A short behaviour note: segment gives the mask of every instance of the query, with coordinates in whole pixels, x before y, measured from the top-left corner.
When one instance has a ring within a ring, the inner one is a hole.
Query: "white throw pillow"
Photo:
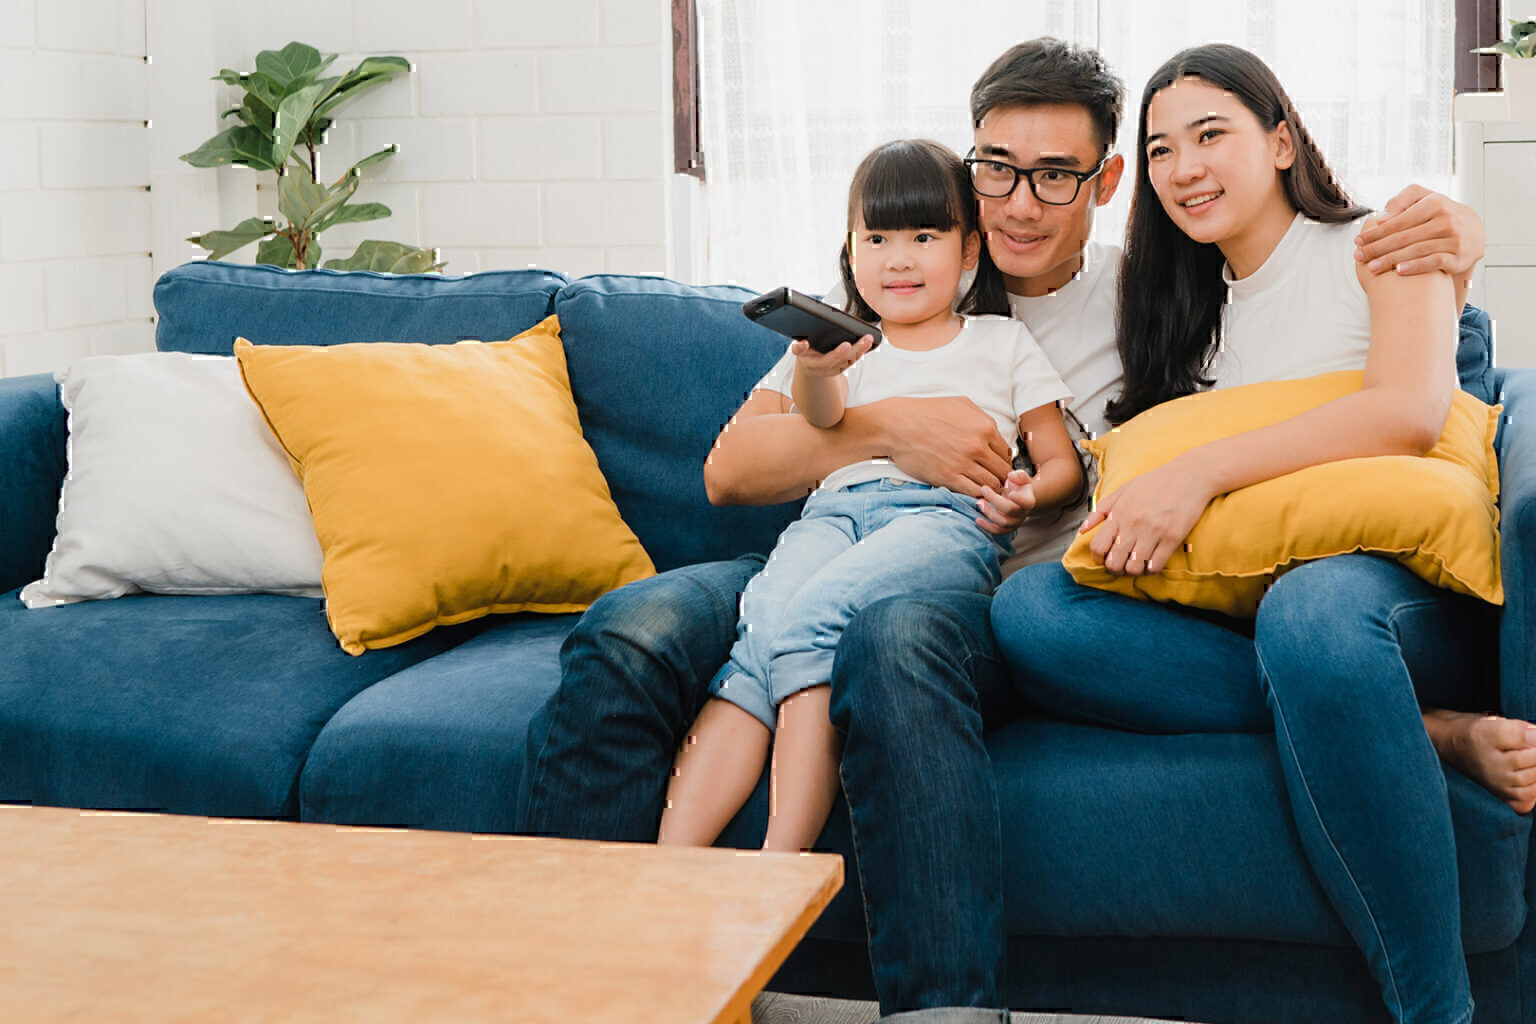
[[[78,361],[55,375],[69,419],[68,470],[62,490],[56,538],[42,579],[23,588],[20,599],[31,609],[140,592],[207,595],[259,592],[319,597],[322,557],[301,483],[245,389],[234,358],[171,353],[93,357]]]

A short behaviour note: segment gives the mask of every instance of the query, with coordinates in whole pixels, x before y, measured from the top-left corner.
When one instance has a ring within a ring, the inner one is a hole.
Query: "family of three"
[[[970,97],[976,145],[965,161],[932,142],[893,142],[869,154],[853,177],[839,299],[884,334],[820,354],[797,341],[751,393],[709,457],[704,478],[713,502],[767,504],[811,496],[772,554],[683,568],[619,589],[595,603],[565,643],[561,686],[533,722],[520,822],[527,832],[610,840],[712,843],[773,762],[768,849],[812,847],[840,788],[848,800],[880,1012],[900,1021],[1001,1021],[1006,945],[998,800],[983,735],[1027,706],[1109,727],[1148,733],[1244,732],[1274,734],[1297,831],[1318,883],[1363,953],[1394,1021],[1465,1023],[1473,1011],[1459,928],[1457,865],[1441,757],[1524,813],[1536,802],[1536,728],[1474,711],[1488,695],[1467,689],[1492,676],[1494,609],[1424,582],[1397,563],[1363,554],[1326,557],[1281,576],[1250,621],[1133,599],[1075,584],[1058,560],[1076,532],[1098,526],[1091,549],[1112,574],[1158,573],[1216,496],[1322,462],[1383,454],[1423,455],[1437,440],[1452,399],[1457,315],[1483,242],[1475,215],[1441,197],[1410,188],[1373,221],[1339,187],[1273,73],[1252,53],[1220,44],[1183,51],[1155,72],[1140,101],[1134,189],[1125,250],[1089,241],[1094,213],[1121,185],[1126,159],[1113,152],[1123,87],[1098,54],[1046,38],[1012,47],[981,76]],[[1090,515],[1076,441],[1182,394],[1345,369],[1364,372],[1364,389],[1273,425],[1202,446],[1106,496]]]

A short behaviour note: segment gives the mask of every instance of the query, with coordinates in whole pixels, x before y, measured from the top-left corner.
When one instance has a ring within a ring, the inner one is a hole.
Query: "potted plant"
[[[384,203],[350,203],[360,184],[360,170],[399,151],[392,145],[357,161],[332,183],[321,182],[316,152],[339,104],[412,68],[408,60],[398,56],[369,57],[345,74],[321,77],[337,57],[294,41],[280,50],[259,52],[252,73],[223,69],[215,78],[244,91],[241,103],[223,114],[240,121],[179,158],[198,168],[233,164],[277,173],[278,210],[282,219],[251,217],[230,229],[211,231],[189,238],[216,260],[260,239],[256,262],[295,269],[321,267],[320,233],[339,224],[376,220],[392,215]],[[439,269],[435,251],[388,241],[365,240],[349,258],[328,260],[322,265],[329,269],[419,273]]]
[[[1509,115],[1512,120],[1536,120],[1536,19],[1518,20],[1511,19],[1510,38],[1472,52],[1503,55],[1501,74],[1509,109]]]

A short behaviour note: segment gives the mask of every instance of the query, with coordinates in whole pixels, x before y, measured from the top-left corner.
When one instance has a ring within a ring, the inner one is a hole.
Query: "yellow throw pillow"
[[[1266,589],[1285,571],[1302,562],[1349,552],[1369,552],[1392,557],[1432,584],[1499,604],[1503,601],[1498,538],[1498,471],[1493,445],[1500,411],[1457,389],[1445,430],[1426,457],[1386,456],[1326,462],[1217,497],[1159,575],[1119,576],[1109,573],[1089,546],[1096,529],[1075,538],[1062,562],[1077,582],[1116,593],[1252,617]],[[1342,371],[1303,379],[1259,383],[1195,394],[1156,406],[1087,445],[1101,466],[1096,503],[1135,478],[1202,444],[1278,422],[1362,388],[1362,372]]]
[[[352,654],[403,643],[441,624],[461,623],[493,612],[579,612],[608,590],[655,573],[652,562],[619,514],[578,420],[555,316],[508,341],[444,345],[367,343],[326,346],[257,346],[241,338],[234,346],[246,387],[302,479],[323,555],[322,579],[329,622],[343,649]]]

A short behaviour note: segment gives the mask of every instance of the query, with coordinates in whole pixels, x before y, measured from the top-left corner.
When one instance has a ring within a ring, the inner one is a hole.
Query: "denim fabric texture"
[[[1000,580],[1001,560],[1008,552],[1006,542],[980,529],[975,521],[979,513],[975,499],[902,479],[879,479],[832,491],[817,491],[807,500],[801,518],[785,529],[762,571],[749,582],[742,597],[736,640],[729,659],[712,681],[709,692],[742,708],[774,732],[778,706],[799,691],[831,682],[836,647],[849,621],[867,604],[888,596],[954,590],[991,594]]]
[[[198,260],[175,268],[160,277],[153,292],[157,313],[156,343],[158,350],[229,355],[238,335],[261,345],[321,345],[378,341],[440,344],[466,340],[492,341],[509,339],[548,316],[554,296],[568,281],[565,275],[541,269],[494,271],[463,276],[406,275],[320,270],[295,271],[262,265],[253,266]]]
[[[1365,555],[1344,555],[1302,565],[1279,579],[1260,607],[1253,638],[1170,607],[1077,586],[1059,565],[1026,567],[1001,588],[991,610],[996,639],[1022,693],[1031,702],[1066,717],[1133,732],[1172,733],[1275,730],[1294,822],[1318,881],[1368,961],[1393,1020],[1408,1022],[1460,1021],[1471,1015],[1471,998],[1463,951],[1455,842],[1443,770],[1423,728],[1419,705],[1458,707],[1470,699],[1464,680],[1489,677],[1498,614],[1491,606],[1429,586],[1395,563]]]

